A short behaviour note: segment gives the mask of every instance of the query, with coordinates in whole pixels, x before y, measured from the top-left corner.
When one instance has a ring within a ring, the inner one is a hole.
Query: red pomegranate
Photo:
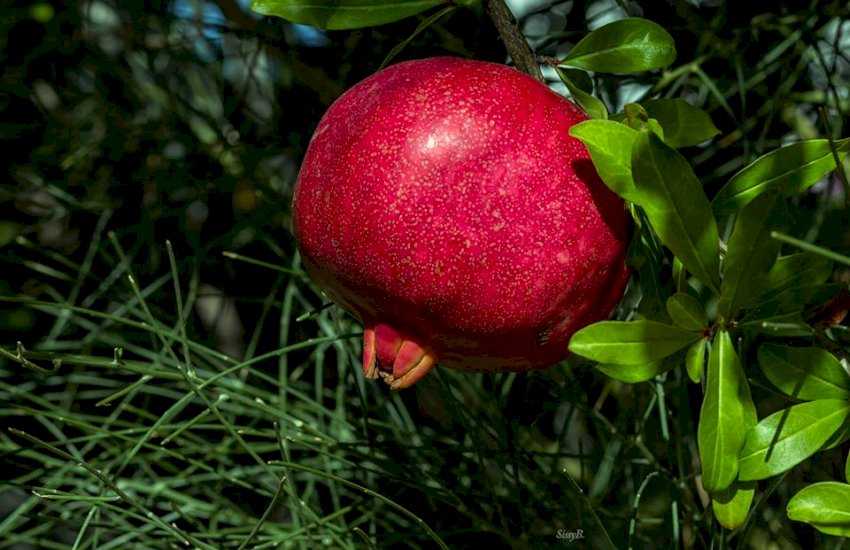
[[[566,357],[570,335],[584,326],[608,317],[621,297],[629,275],[625,262],[630,219],[623,202],[601,182],[583,145],[567,133],[571,126],[587,118],[575,105],[520,71],[495,63],[441,57],[400,63],[378,72],[347,91],[326,112],[312,138],[297,181],[293,203],[294,231],[306,271],[331,300],[356,316],[364,324],[363,367],[367,378],[383,377],[394,390],[411,386],[435,365],[476,371],[525,370],[546,367]]]

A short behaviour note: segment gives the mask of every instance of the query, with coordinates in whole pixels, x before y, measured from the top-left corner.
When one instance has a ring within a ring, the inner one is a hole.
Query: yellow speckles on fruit
[[[562,251],[556,254],[556,260],[561,264],[568,264],[570,261],[570,255],[568,251]]]

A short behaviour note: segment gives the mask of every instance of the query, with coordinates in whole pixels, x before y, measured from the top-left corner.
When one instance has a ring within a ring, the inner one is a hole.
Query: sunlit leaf
[[[771,344],[763,344],[758,350],[759,364],[767,379],[778,389],[787,395],[802,400],[833,399],[850,399],[850,379],[837,358],[823,348],[815,347],[794,347]]]
[[[719,287],[719,251],[717,227],[708,201],[697,178],[686,159],[651,132],[639,132],[632,149],[632,172],[636,188],[639,194],[637,202],[641,205],[660,239],[675,255],[689,271],[716,293]]]
[[[749,393],[745,373],[741,367],[730,336],[727,331],[721,331],[716,337],[710,353],[707,372],[706,389],[700,413],[698,428],[698,445],[702,468],[702,484],[706,490],[713,493],[722,491],[729,488],[738,473],[738,457],[747,429],[747,425],[754,410]]]
[[[684,348],[702,336],[686,331],[674,326],[647,320],[639,320],[630,322],[612,321],[602,321],[583,328],[572,336],[569,346],[571,352],[603,364],[642,366],[662,359]]]
[[[657,120],[663,130],[664,139],[667,144],[675,148],[697,145],[710,139],[720,133],[713,123],[708,113],[682,99],[654,99],[641,103],[649,118]],[[626,117],[625,112],[609,117],[613,120],[625,121]]]
[[[741,307],[752,303],[752,297],[758,295],[765,287],[766,272],[771,268],[782,244],[771,237],[771,231],[782,228],[787,224],[783,208],[784,204],[773,194],[764,194],[745,206],[735,222],[734,228],[727,245],[727,253],[724,265],[718,311],[726,319],[732,319]]]
[[[752,329],[762,322],[767,321],[778,321],[783,322],[792,319],[805,325],[805,320],[802,315],[803,310],[807,305],[818,304],[825,304],[837,295],[844,286],[840,284],[824,284],[810,285],[789,288],[764,301],[760,302],[750,310],[746,314],[739,322],[739,326]],[[812,331],[808,329],[807,334]]]
[[[705,359],[707,344],[707,338],[702,338],[691,345],[686,355],[685,361],[686,371],[689,377],[695,384],[701,381],[705,364]]]
[[[587,74],[580,71],[575,71],[558,69],[558,73],[562,81],[569,91],[574,101],[593,119],[607,119],[608,115],[608,111],[603,102],[592,95],[573,82],[571,75],[572,73]]]
[[[330,30],[352,29],[380,25],[392,22],[415,15],[436,6],[452,4],[447,0],[284,0],[252,0],[251,8],[260,14],[280,17],[289,21]]]
[[[677,292],[667,300],[666,305],[668,313],[675,324],[686,330],[693,331],[703,331],[708,323],[708,317],[703,307],[696,298],[684,292]]]
[[[803,488],[789,500],[786,509],[789,518],[795,521],[807,522],[820,531],[832,535],[850,537],[850,485],[837,482],[830,481],[816,483]]]
[[[764,282],[764,288],[752,303],[761,298],[770,298],[790,288],[821,284],[829,279],[833,266],[832,261],[815,254],[807,252],[802,252],[786,256],[779,257],[769,271]]]
[[[734,175],[713,199],[712,206],[718,214],[737,210],[764,192],[775,191],[785,196],[794,195],[816,183],[828,172],[837,168],[829,141],[824,139],[817,139],[792,144],[775,150],[760,157]],[[839,158],[845,156],[850,148],[850,137],[832,144],[837,148]]]
[[[595,367],[601,372],[612,378],[623,382],[632,384],[646,381],[651,379],[658,375],[671,369],[675,365],[669,361],[659,360],[653,362],[640,365],[606,364],[599,364]]]
[[[850,414],[850,401],[835,399],[822,399],[788,407],[765,418],[746,434],[744,445],[740,452],[739,471],[739,479],[743,481],[763,479],[784,472],[816,453],[845,422]]]
[[[625,200],[634,202],[639,198],[632,179],[631,166],[631,151],[638,132],[620,123],[606,120],[588,120],[573,126],[570,130],[570,134],[584,143],[588,149],[595,167],[604,183],[613,191]]]
[[[755,482],[747,482],[745,483],[735,482],[728,488],[720,493],[712,494],[712,510],[716,519],[720,525],[727,529],[734,529],[741,526],[745,522],[753,500],[756,484]]]
[[[620,74],[633,73],[666,67],[676,59],[675,43],[669,33],[656,23],[640,18],[627,18],[610,23],[591,32],[571,49],[561,63],[568,66],[596,72]]]

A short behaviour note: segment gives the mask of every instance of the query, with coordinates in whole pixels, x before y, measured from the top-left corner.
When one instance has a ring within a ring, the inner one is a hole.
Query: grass
[[[492,57],[495,43],[473,13],[458,9],[423,31],[415,19],[365,32],[331,33],[329,46],[318,50],[297,46],[286,28],[269,23],[231,20],[228,65],[222,60],[228,43],[205,38],[162,6],[149,11],[127,7],[115,35],[142,37],[117,55],[107,52],[109,28],[83,35],[85,48],[71,48],[58,38],[92,23],[72,8],[34,27],[24,12],[14,17],[10,37],[30,58],[8,58],[5,66],[32,75],[37,67],[54,67],[63,78],[37,73],[60,97],[56,107],[36,103],[31,85],[15,92],[3,130],[31,148],[29,157],[13,160],[10,183],[0,183],[0,266],[0,549],[216,548],[419,548],[664,547],[841,548],[840,541],[788,521],[783,508],[794,491],[815,480],[832,479],[846,449],[834,449],[760,487],[761,494],[745,528],[726,534],[711,520],[697,477],[696,423],[702,391],[679,368],[651,382],[630,386],[607,379],[577,358],[536,373],[484,375],[437,369],[414,388],[397,394],[361,376],[359,324],[323,299],[301,271],[288,228],[287,205],[298,160],[327,101],[378,66],[396,44],[412,38],[396,59],[442,53]],[[709,111],[724,135],[687,153],[711,194],[743,164],[791,139],[846,135],[846,34],[827,30],[841,2],[818,2],[772,19],[705,8],[643,13],[673,31],[681,57],[670,71],[647,77],[596,77],[597,94],[613,106],[619,86],[636,84],[664,97],[683,97]],[[788,236],[847,254],[845,213],[828,186],[797,199]],[[581,10],[574,10],[540,42],[542,53],[552,54],[588,26]],[[616,316],[626,319],[640,306],[641,291],[662,293],[672,274],[663,272],[655,289],[631,287]],[[774,394],[761,388],[755,400],[769,407]],[[252,69],[272,65],[274,77]]]
[[[627,465],[661,487],[675,481],[644,443],[628,433],[665,418],[663,389],[646,403],[635,428],[614,425],[600,412],[612,391],[630,393],[631,388],[614,388],[584,367],[582,376],[600,392],[591,407],[567,367],[542,374],[485,376],[440,371],[417,391],[394,395],[359,374],[358,327],[334,308],[313,311],[317,298],[296,269],[274,270],[281,284],[273,286],[253,334],[275,331],[277,347],[236,360],[190,337],[187,314],[198,299],[198,271],[183,281],[170,243],[164,243],[170,271],[147,283],[138,276],[114,233],[103,239],[91,238],[94,258],[111,249],[117,261],[93,295],[85,293],[83,279],[72,288],[81,303],[98,302],[109,296],[121,296],[103,311],[69,303],[2,297],[6,305],[23,305],[64,327],[47,333],[74,332],[77,339],[45,338],[31,351],[22,344],[0,351],[5,359],[0,378],[0,399],[14,406],[3,408],[2,459],[8,473],[2,500],[16,506],[0,524],[1,548],[29,542],[47,548],[171,547],[179,543],[201,548],[260,548],[282,544],[311,549],[319,544],[337,548],[359,547],[369,541],[378,547],[459,547],[487,537],[517,547],[556,541],[559,530],[585,533],[589,540],[613,546],[604,523],[623,522],[637,539],[642,529],[658,530],[663,517],[600,515],[597,502],[610,495],[625,456],[639,452]],[[56,270],[55,277],[71,282],[82,267],[47,256],[40,261]],[[311,324],[316,336],[302,340],[288,337],[293,325]],[[645,481],[634,495],[636,513],[640,496],[657,507],[658,494],[648,496]],[[149,297],[165,292],[172,298],[171,307],[151,304]],[[604,443],[597,443],[587,434],[599,431]],[[586,495],[578,485],[590,484]]]

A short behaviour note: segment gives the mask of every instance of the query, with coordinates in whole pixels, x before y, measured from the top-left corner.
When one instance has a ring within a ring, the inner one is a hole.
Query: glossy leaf
[[[707,344],[707,338],[702,338],[691,345],[686,355],[685,361],[686,371],[689,377],[695,384],[701,381],[705,364],[705,359]]]
[[[703,331],[708,324],[708,317],[702,305],[692,296],[684,292],[677,292],[667,300],[666,305],[668,313],[675,324],[686,330],[693,331]]]
[[[562,81],[569,91],[573,99],[588,115],[592,119],[599,119],[604,120],[608,118],[608,112],[605,104],[573,81],[574,77],[571,78],[571,73],[587,74],[580,71],[574,71],[558,69],[558,73]]]
[[[660,239],[676,256],[689,271],[716,293],[719,287],[719,251],[717,227],[708,201],[699,182],[687,161],[677,152],[665,144],[652,132],[639,132],[632,149],[632,173],[639,196],[637,202],[641,205]]]
[[[747,424],[755,410],[749,395],[747,380],[734,349],[733,343],[727,331],[721,331],[716,337],[710,353],[707,372],[706,389],[701,409],[697,433],[699,452],[702,464],[702,484],[707,491],[714,493],[727,489],[735,479],[738,472],[738,457],[747,429]]]
[[[827,450],[841,445],[850,439],[850,421],[848,421],[837,431],[833,435],[824,445],[821,449]]]
[[[785,196],[790,196],[806,189],[818,181],[827,173],[836,168],[835,162],[829,140],[819,139],[795,143],[775,150],[759,158],[734,175],[713,199],[712,205],[716,213],[731,212],[741,208],[761,194],[768,191],[775,191]],[[837,148],[839,158],[844,157],[850,148],[850,138],[832,144]]]
[[[642,382],[650,380],[656,376],[671,369],[675,365],[667,361],[661,360],[639,365],[607,364],[600,364],[596,365],[597,369],[604,374],[614,379],[631,384]]]
[[[837,295],[843,289],[841,284],[822,284],[810,285],[806,286],[789,288],[757,304],[740,320],[739,325],[751,328],[760,322],[767,320],[776,320],[794,318],[805,324],[802,314],[805,305],[825,304]]]
[[[786,510],[789,518],[795,521],[807,522],[820,531],[832,535],[850,537],[850,485],[831,481],[816,483],[805,487],[792,497],[787,504]]]
[[[675,42],[666,30],[654,22],[639,18],[626,18],[608,24],[593,31],[576,44],[562,61],[562,65],[603,73],[625,74],[646,71],[665,67],[671,64],[676,58]]]
[[[638,131],[646,129],[653,132],[664,141],[664,130],[657,120],[651,117],[643,106],[638,103],[629,103],[624,106],[624,112],[617,115],[611,119],[622,122],[631,128]]]
[[[450,4],[449,0],[335,0],[331,1],[313,0],[252,0],[251,8],[260,14],[280,17],[289,21],[330,30],[352,29],[386,24],[417,14],[437,6]]]
[[[833,264],[831,260],[810,252],[802,252],[778,258],[768,273],[765,281],[763,290],[757,298],[769,298],[791,288],[813,285],[818,285],[828,280],[832,273]]]
[[[720,525],[727,529],[734,529],[740,527],[745,522],[751,506],[755,492],[756,482],[741,483],[737,482],[724,491],[712,495],[712,509],[715,517]]]
[[[845,480],[850,483],[850,452],[847,452],[847,457],[845,461],[845,469],[844,473],[845,477]]]
[[[770,344],[764,344],[758,350],[759,364],[766,377],[774,386],[785,394],[800,400],[835,399],[850,399],[850,379],[837,358],[824,349],[817,347],[793,347]]]
[[[620,123],[606,120],[588,120],[573,126],[570,130],[570,134],[584,143],[590,153],[592,161],[600,177],[607,186],[624,200],[634,202],[639,198],[632,179],[631,166],[631,151],[638,132]]]
[[[648,320],[639,320],[630,322],[610,321],[602,321],[581,329],[572,336],[569,346],[571,352],[603,364],[641,366],[660,360],[684,348],[701,336],[674,326]]]
[[[724,265],[718,311],[726,319],[732,319],[738,312],[740,308],[751,303],[753,295],[758,295],[765,286],[766,273],[775,261],[782,243],[771,237],[771,231],[783,228],[786,224],[782,202],[773,194],[765,194],[754,200],[743,208],[736,221],[727,245],[727,253]]]
[[[714,125],[708,113],[682,99],[652,99],[641,104],[650,118],[657,120],[663,131],[665,142],[672,147],[677,148],[697,145],[721,133]],[[626,113],[611,116],[611,120],[626,121]]]
[[[743,448],[741,449],[739,465],[739,479],[743,481],[763,479],[786,471],[814,454],[839,430],[850,415],[850,401],[834,399],[822,399],[788,407],[765,418],[747,433]]]

